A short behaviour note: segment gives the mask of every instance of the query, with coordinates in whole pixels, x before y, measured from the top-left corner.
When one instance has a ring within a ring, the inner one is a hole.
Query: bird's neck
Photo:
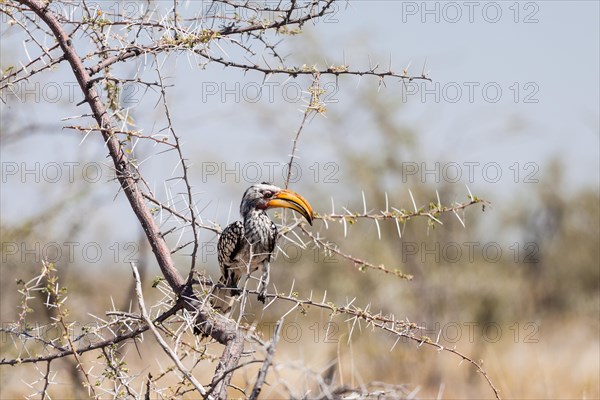
[[[243,219],[245,225],[247,223],[250,221],[265,222],[271,222],[270,219],[267,214],[264,210],[256,209],[251,209],[243,215]]]
[[[244,216],[244,230],[246,239],[251,243],[254,244],[260,243],[268,248],[277,235],[277,230],[268,215],[264,210],[253,210]],[[273,249],[269,249],[270,252]]]

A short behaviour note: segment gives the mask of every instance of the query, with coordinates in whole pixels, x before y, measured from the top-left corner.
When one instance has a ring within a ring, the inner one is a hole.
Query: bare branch
[[[398,336],[406,338],[421,345],[425,344],[436,348],[440,351],[445,351],[454,354],[475,367],[477,371],[483,375],[486,381],[494,393],[496,399],[500,400],[499,391],[492,382],[482,366],[471,358],[453,348],[449,348],[442,345],[426,336],[415,335],[415,332],[421,328],[418,325],[397,319],[392,315],[373,314],[368,311],[368,306],[365,310],[353,305],[343,306],[337,306],[331,303],[320,302],[309,299],[301,300],[296,297],[279,294],[266,294],[266,298],[273,298],[287,301],[293,303],[295,308],[303,310],[310,306],[328,310],[335,314],[345,314],[350,316],[355,320],[363,320],[369,325]],[[258,291],[250,291],[248,292],[258,294]]]
[[[243,350],[245,339],[245,335],[240,332],[231,340],[227,344],[220,359],[211,384],[211,391],[207,394],[215,393],[218,399],[223,399],[227,398],[227,389],[233,376],[233,372],[237,366]]]
[[[266,356],[257,376],[257,378],[249,399],[254,400],[257,398],[261,391],[266,378],[267,372],[269,368],[273,362],[273,358],[275,353],[275,349],[280,337],[280,331],[283,320],[280,319],[277,323],[275,327],[273,336],[270,342],[266,347]]]
[[[66,349],[57,353],[26,358],[10,359],[0,359],[0,365],[10,365],[12,366],[21,364],[45,362],[70,356],[76,353],[80,355],[90,351],[104,348],[136,337],[149,329],[148,325],[143,325],[122,334],[117,335],[112,338],[75,349]],[[181,309],[181,305],[177,304],[175,306],[163,313],[153,321],[156,323],[162,322],[174,314]],[[2,331],[11,334],[18,334],[21,333],[3,329]]]
[[[131,263],[131,267],[135,283],[137,297],[140,310],[142,317],[160,345],[168,356],[173,360],[177,367],[196,389],[201,394],[204,396],[207,394],[206,390],[190,373],[181,362],[181,361],[164,340],[154,325],[154,322],[149,317],[145,307],[139,273],[134,263]],[[206,398],[212,399],[211,395]]]
[[[166,91],[162,75],[159,68],[157,66],[156,71],[159,78],[161,90],[161,96],[164,109],[168,124],[168,128],[176,143],[176,147],[178,154],[183,174],[182,178],[185,184],[186,188],[188,207],[191,216],[190,224],[194,238],[190,269],[186,283],[188,290],[191,290],[191,286],[196,269],[196,259],[199,247],[199,240],[196,220],[197,220],[191,186],[188,174],[188,166],[187,159],[183,156],[181,143],[179,137],[175,132],[166,97]],[[176,9],[174,6],[174,14],[176,14]],[[175,0],[175,4],[178,2]]]
[[[102,130],[102,134],[110,155],[113,161],[119,182],[143,228],[146,234],[163,274],[176,293],[180,291],[185,283],[175,267],[169,250],[150,212],[144,202],[143,197],[137,187],[137,183],[134,178],[135,174],[131,172],[129,158],[116,137],[110,133],[112,126],[109,115],[96,90],[89,84],[91,79],[75,49],[70,38],[51,10],[42,2],[38,0],[17,0],[33,11],[46,23],[53,33],[73,71],[86,100],[90,106],[97,123]]]
[[[197,393],[206,398],[227,398],[229,388],[239,390],[245,398],[255,399],[260,396],[268,374],[277,375],[279,369],[275,357],[283,318],[296,310],[305,314],[310,307],[329,315],[329,322],[338,314],[347,320],[350,338],[362,325],[450,353],[473,365],[484,377],[498,399],[500,395],[481,365],[463,354],[417,333],[420,327],[389,314],[376,313],[354,306],[355,298],[341,307],[324,300],[298,299],[293,284],[288,295],[266,295],[273,301],[291,307],[278,322],[273,336],[267,344],[256,331],[256,326],[244,309],[249,293],[259,294],[245,286],[237,321],[216,313],[209,303],[212,278],[198,268],[199,237],[204,228],[219,236],[221,229],[217,223],[205,223],[192,189],[191,164],[185,156],[183,136],[176,133],[174,116],[167,97],[167,84],[161,68],[167,56],[182,54],[201,66],[218,65],[243,72],[253,71],[267,79],[274,75],[290,79],[310,75],[312,82],[300,125],[294,133],[285,184],[286,189],[291,179],[291,167],[298,154],[300,137],[311,116],[326,112],[319,79],[326,76],[337,81],[340,76],[371,76],[384,86],[387,78],[404,82],[418,79],[430,81],[424,67],[420,75],[412,76],[407,69],[397,72],[392,71],[391,57],[386,71],[371,63],[367,69],[355,69],[345,64],[287,65],[278,38],[299,33],[304,24],[334,11],[334,0],[296,1],[258,4],[245,0],[216,0],[210,4],[224,7],[223,15],[213,15],[204,9],[185,15],[195,4],[140,2],[139,8],[130,15],[123,11],[107,11],[104,5],[77,1],[13,0],[1,3],[0,10],[16,28],[24,32],[24,49],[28,60],[2,70],[0,89],[17,96],[18,84],[67,61],[78,83],[83,98],[91,110],[72,119],[94,118],[80,124],[63,127],[103,140],[112,161],[116,178],[142,228],[166,282],[157,284],[164,297],[158,304],[162,313],[152,321],[153,308],[145,306],[140,277],[136,265],[130,264],[141,315],[114,307],[107,314],[110,321],[91,315],[101,321],[92,330],[91,337],[100,341],[94,344],[83,342],[89,332],[70,338],[69,331],[72,327],[61,314],[45,327],[60,328],[60,338],[45,336],[42,329],[29,330],[30,295],[38,285],[25,283],[17,327],[1,328],[20,348],[15,359],[0,359],[0,365],[47,363],[33,366],[41,376],[34,390],[44,399],[54,379],[51,373],[52,360],[68,357],[84,375],[73,374],[96,398],[104,388],[95,379],[99,374],[83,367],[82,362],[93,365],[92,357],[79,357],[85,353],[99,349],[97,361],[105,370],[112,395],[151,398],[155,392],[161,397],[181,397]],[[387,206],[385,211],[368,211],[363,195],[363,211],[317,215],[327,229],[330,220],[347,226],[358,220],[373,221],[381,238],[381,221],[393,221],[398,227],[414,217],[426,217],[430,224],[442,224],[441,214],[452,213],[465,225],[459,214],[471,205],[488,203],[469,193],[469,201],[443,206],[440,201],[418,208],[411,191],[414,212]],[[141,174],[134,155],[137,143],[147,143],[175,157],[183,172],[169,180],[177,183],[167,187],[167,200],[162,202]],[[172,363],[157,378],[127,373],[123,367],[126,339],[140,340],[149,328]],[[132,130],[130,107],[121,105],[118,94],[127,82],[142,85],[159,96],[160,111],[167,125],[156,131]],[[279,232],[297,247],[305,248],[311,244],[329,254],[333,253],[348,260],[361,270],[371,269],[410,280],[413,276],[350,255],[297,220],[291,223],[282,222]],[[333,369],[326,373],[317,373],[315,379],[322,397],[405,395],[403,385],[387,385],[376,382],[336,387],[332,385]],[[193,247],[187,280],[177,271],[172,253]],[[253,384],[248,378],[245,386],[237,387],[232,384],[233,375],[249,371],[246,366],[262,363]],[[195,367],[207,367],[205,363],[217,363],[210,385],[203,386],[193,375]],[[155,62],[157,81],[141,79],[147,68],[145,57]],[[138,68],[130,79],[116,76],[120,64]],[[172,381],[172,371],[177,381],[166,395],[161,392],[160,379]],[[191,328],[215,340],[187,340],[187,334]],[[258,346],[264,346],[265,356],[262,360],[255,353]],[[166,244],[174,232],[180,235],[175,243]],[[290,397],[294,397],[286,382],[282,382]],[[259,17],[242,17],[249,10]],[[88,53],[77,53],[75,43]],[[73,7],[69,10],[56,10],[58,6]],[[275,17],[261,18],[267,12]]]
[[[316,73],[312,84],[309,89],[310,97],[309,103],[304,111],[302,120],[300,125],[293,140],[292,150],[290,155],[290,159],[288,166],[287,176],[285,182],[285,188],[288,188],[291,177],[292,166],[295,155],[299,137],[304,127],[307,118],[314,112],[320,114],[325,113],[325,106],[321,103],[320,96],[325,92],[319,86],[319,81],[320,75]]]
[[[333,244],[315,236],[302,225],[300,225],[300,229],[305,235],[309,237],[316,246],[325,250],[325,252],[330,252],[338,255],[350,261],[361,271],[367,268],[383,272],[387,274],[391,274],[409,281],[413,279],[412,275],[403,273],[401,270],[397,269],[392,270],[388,269],[383,265],[376,265],[364,260],[362,260],[339,250],[336,245]]]
[[[396,219],[403,223],[415,217],[425,217],[432,219],[442,214],[451,212],[455,213],[476,204],[481,204],[484,210],[490,204],[488,201],[474,197],[469,201],[461,203],[457,202],[450,206],[442,206],[437,204],[431,203],[426,211],[424,207],[417,208],[415,204],[415,211],[411,212],[401,209],[392,208],[393,211],[382,211],[376,214],[366,212],[360,213],[353,213],[348,211],[346,214],[323,214],[315,216],[315,219],[321,219],[325,221],[332,220],[345,220],[353,222],[358,219],[383,220],[392,220]]]

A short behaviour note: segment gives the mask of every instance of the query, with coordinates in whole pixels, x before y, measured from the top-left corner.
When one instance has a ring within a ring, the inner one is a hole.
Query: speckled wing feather
[[[218,284],[213,292],[213,307],[220,310],[224,313],[231,309],[232,297],[241,294],[240,289],[229,289],[236,287],[241,277],[241,271],[235,267],[235,258],[242,248],[246,239],[245,239],[243,223],[237,220],[226,227],[220,236],[217,246],[217,254],[221,272],[221,277]]]
[[[220,236],[217,247],[218,255],[218,260],[224,282],[227,286],[236,286],[241,276],[239,273],[236,274],[234,269],[228,268],[230,266],[235,262],[235,258],[242,248],[245,240],[244,229],[243,223],[241,221],[237,221],[227,226]]]

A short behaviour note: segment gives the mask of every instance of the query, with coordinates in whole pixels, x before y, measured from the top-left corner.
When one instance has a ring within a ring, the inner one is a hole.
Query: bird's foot
[[[257,298],[260,302],[264,304],[266,301],[266,290],[262,290],[258,295]]]

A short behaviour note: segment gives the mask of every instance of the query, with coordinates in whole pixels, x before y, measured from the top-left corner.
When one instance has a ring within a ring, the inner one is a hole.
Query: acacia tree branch
[[[219,342],[226,345],[217,369],[215,377],[237,365],[243,349],[244,335],[237,327],[235,322],[211,311],[207,305],[198,301],[193,294],[191,285],[186,287],[184,280],[175,267],[169,248],[144,200],[142,191],[138,188],[135,171],[131,170],[129,159],[116,136],[111,132],[112,126],[110,117],[96,90],[90,82],[91,78],[74,48],[72,41],[47,5],[37,0],[17,0],[28,7],[46,23],[53,33],[71,67],[81,89],[98,125],[114,164],[117,177],[124,192],[147,237],[162,273],[172,290],[184,300],[184,307],[196,310],[198,314],[197,319],[200,323],[198,327]],[[217,386],[217,392],[219,398],[227,398],[227,387],[231,378],[232,374],[228,374]]]
[[[396,72],[390,69],[386,70],[378,70],[378,65],[366,70],[355,70],[351,69],[346,65],[331,65],[324,69],[320,69],[315,66],[276,67],[262,66],[255,64],[243,63],[209,55],[204,49],[197,48],[190,50],[208,61],[218,63],[226,67],[230,67],[244,71],[253,71],[261,73],[265,75],[286,75],[294,78],[303,75],[308,75],[333,76],[337,78],[342,75],[359,76],[371,76],[382,80],[386,78],[397,78],[404,81],[422,80],[432,81],[426,74],[416,75],[410,75],[405,69],[401,72]],[[189,47],[183,47],[179,45],[171,44],[156,44],[149,46],[141,46],[133,45],[122,50],[119,54],[109,57],[98,64],[88,68],[91,77],[103,69],[115,63],[123,61],[145,54],[181,50],[189,50]]]
[[[398,277],[409,281],[413,279],[412,275],[403,273],[400,269],[397,268],[393,270],[388,269],[383,265],[377,265],[343,252],[333,243],[322,239],[316,236],[305,228],[301,223],[300,225],[300,229],[304,235],[308,236],[313,243],[318,247],[323,248],[324,251],[336,254],[350,261],[361,271],[367,268],[370,269],[375,270],[394,275]]]
[[[472,358],[453,348],[448,347],[439,343],[439,338],[435,341],[426,336],[414,334],[420,328],[417,324],[398,319],[392,314],[384,315],[380,312],[374,315],[370,310],[368,305],[364,310],[352,304],[354,300],[345,306],[337,306],[330,302],[327,302],[325,296],[322,301],[313,300],[311,292],[311,297],[306,299],[299,299],[296,295],[274,294],[266,294],[267,298],[283,300],[293,304],[292,310],[296,309],[305,310],[310,307],[316,307],[331,312],[332,316],[336,314],[343,314],[347,316],[346,322],[352,321],[353,326],[349,334],[351,338],[354,329],[354,325],[359,321],[364,321],[367,325],[389,333],[396,336],[398,340],[401,338],[405,338],[422,345],[427,345],[435,348],[439,351],[445,351],[459,357],[473,366],[482,375],[493,392],[496,399],[501,400],[500,393],[493,383],[489,376],[483,368],[481,362],[477,362]],[[258,294],[258,291],[252,290],[248,290],[248,292]]]
[[[285,187],[287,190],[291,177],[291,170],[294,158],[295,158],[295,154],[299,137],[304,127],[306,121],[308,117],[309,113],[308,108],[304,114],[300,125],[297,131],[293,140],[292,150],[290,155],[290,159],[288,165],[287,176],[285,180]]]
[[[242,353],[245,340],[244,334],[238,331],[238,335],[228,342],[223,352],[223,356],[220,359],[211,383],[211,391],[207,394],[215,393],[217,398],[222,399],[227,399],[227,389],[231,380]]]
[[[244,336],[233,321],[219,314],[214,313],[206,303],[198,301],[192,292],[191,286],[185,286],[185,281],[175,267],[169,248],[144,200],[142,192],[137,185],[136,172],[132,167],[129,159],[120,142],[112,132],[112,122],[106,108],[92,84],[90,75],[84,66],[81,58],[77,53],[71,40],[56,17],[46,4],[38,0],[16,0],[30,9],[50,28],[71,67],[81,89],[98,125],[114,164],[117,178],[128,200],[146,235],[162,273],[171,288],[180,298],[183,307],[197,311],[198,327],[219,342],[226,345],[217,372],[228,369],[238,364],[243,348]],[[225,398],[230,376],[220,383],[219,397]]]
[[[283,320],[280,319],[277,323],[275,327],[273,337],[269,343],[266,347],[266,357],[260,369],[254,386],[250,396],[248,400],[255,400],[261,392],[269,368],[273,362],[273,358],[275,353],[276,346],[279,340],[280,336],[280,331],[282,324]]]
[[[21,364],[45,362],[70,356],[76,353],[80,355],[87,352],[107,347],[136,337],[149,329],[148,325],[143,325],[126,333],[118,335],[112,338],[91,344],[85,347],[67,349],[63,349],[56,353],[35,357],[15,359],[0,359],[0,365],[10,365],[12,366]],[[162,314],[154,320],[154,323],[161,323],[181,309],[181,304],[179,303]],[[4,329],[0,331],[10,334],[15,334],[15,332]]]
[[[299,127],[297,130],[294,138],[288,166],[287,176],[285,182],[285,187],[287,190],[291,177],[291,170],[297,147],[300,135],[304,127],[309,115],[313,112],[319,113],[323,113],[325,109],[325,105],[320,101],[320,95],[325,92],[319,86],[320,75],[317,72],[314,76],[313,82],[309,90],[310,96],[309,103],[303,114],[303,117]]]
[[[226,398],[233,372],[240,367],[239,362],[247,337],[234,322],[214,313],[196,298],[175,267],[170,251],[145,200],[161,204],[144,194],[138,186],[137,172],[117,136],[120,132],[115,127],[116,120],[109,115],[109,109],[100,98],[94,85],[102,80],[124,82],[109,76],[91,79],[92,75],[110,67],[114,63],[133,58],[145,53],[155,54],[192,48],[191,52],[211,62],[215,62],[244,71],[253,70],[265,75],[282,74],[292,77],[300,75],[333,75],[336,79],[340,75],[371,75],[379,78],[394,77],[401,79],[430,79],[423,75],[411,78],[406,72],[396,73],[390,69],[381,73],[376,66],[365,71],[351,71],[346,65],[330,66],[323,70],[311,66],[270,68],[251,63],[241,63],[211,56],[207,42],[235,34],[253,36],[268,29],[276,29],[295,23],[301,25],[306,21],[324,13],[334,0],[327,0],[325,8],[318,14],[312,14],[296,19],[291,19],[296,2],[292,0],[292,5],[283,19],[269,24],[254,24],[245,27],[227,26],[220,31],[204,30],[200,36],[191,34],[184,46],[177,34],[181,30],[175,16],[175,40],[168,42],[160,40],[151,46],[143,47],[132,44],[111,57],[105,57],[115,49],[105,49],[102,43],[107,36],[92,30],[96,37],[91,39],[101,50],[102,61],[94,67],[86,69],[83,65],[84,59],[78,55],[69,36],[63,28],[64,19],[51,11],[47,0],[15,0],[34,12],[50,29],[63,53],[55,62],[68,61],[96,121],[99,127],[92,128],[101,132],[115,167],[116,175],[125,194],[148,239],[162,272],[171,288],[179,298],[170,315],[184,308],[197,310],[199,325],[204,332],[226,346],[219,362],[208,393],[179,362],[178,367],[202,395]],[[412,336],[410,325],[403,331],[404,322],[369,314],[366,310],[328,305],[324,302],[317,307],[350,315],[356,322],[360,319],[379,329],[456,354],[476,366],[489,382],[498,398],[498,393],[481,367],[471,359],[454,350],[444,348],[436,342],[428,342],[426,338]],[[366,206],[364,213],[332,214],[319,216],[326,225],[328,220],[351,221],[362,218],[377,221],[394,219],[397,224],[415,216],[425,216],[436,222],[441,223],[435,216],[446,211],[455,212],[480,201],[471,197],[471,202],[444,208],[440,205],[421,210],[415,206],[415,213],[409,213],[402,210],[386,211],[376,215],[367,213]],[[179,139],[173,131],[161,77],[161,92],[170,129],[177,144],[169,144],[178,150],[184,170],[184,178],[187,188],[188,205],[192,215],[190,219],[165,207],[172,214],[189,222],[194,233],[194,258],[198,247],[197,228],[204,227],[196,220],[193,209],[191,186],[187,180],[185,159],[182,154]],[[82,349],[75,350],[71,341],[70,348],[45,358],[20,359],[0,362],[11,365],[26,362],[48,361],[48,370],[51,360],[73,354],[77,355],[110,344],[111,340]],[[276,338],[274,337],[256,381],[251,397],[258,397],[273,356]],[[146,324],[124,335],[112,339],[112,343],[134,337],[151,328],[159,340],[163,339],[145,314]],[[289,297],[273,296],[275,300],[295,301],[298,308],[315,304],[312,300],[300,302]],[[334,247],[303,230],[315,244],[322,244],[328,251],[336,252]],[[297,141],[307,116],[307,112],[296,135],[290,161],[293,162]],[[176,363],[180,361],[163,340],[161,344]],[[193,259],[188,281],[191,285],[195,263]],[[358,264],[365,263],[353,257],[344,255],[350,260]],[[146,313],[139,288],[140,308]],[[159,23],[158,27],[168,30],[173,29]],[[130,25],[143,28],[145,22]],[[83,23],[65,20],[80,27]],[[92,17],[84,3],[87,17]],[[266,47],[274,51],[274,47],[264,43]],[[149,378],[147,396],[151,392]],[[370,268],[383,270],[369,263]],[[137,276],[136,289],[140,283]],[[174,6],[173,15],[178,15]],[[37,59],[44,61],[43,55]],[[50,55],[42,48],[46,56]]]
[[[206,390],[193,376],[181,362],[179,358],[172,350],[164,340],[158,331],[153,322],[149,317],[144,302],[139,273],[137,267],[131,262],[131,267],[135,283],[135,289],[140,310],[141,315],[158,342],[168,356],[171,358],[178,368],[186,378],[196,389],[200,393],[204,396],[206,395]],[[206,398],[212,399],[211,395]]]
[[[116,175],[127,198],[149,241],[162,273],[174,292],[179,293],[185,282],[175,267],[170,251],[144,200],[130,167],[129,159],[116,136],[111,133],[112,124],[109,114],[98,93],[90,82],[90,77],[74,47],[71,39],[67,34],[60,23],[46,4],[38,0],[16,0],[31,9],[51,30],[71,67],[83,94],[92,111],[94,118],[97,122],[115,167]]]
[[[199,234],[197,228],[196,220],[197,220],[192,193],[192,189],[189,177],[188,167],[188,161],[184,156],[182,150],[181,142],[179,137],[176,133],[174,129],[169,108],[166,97],[166,91],[162,75],[158,66],[157,65],[156,71],[159,79],[161,91],[161,96],[166,118],[168,122],[168,128],[175,141],[176,145],[175,147],[178,154],[182,170],[182,178],[186,187],[188,207],[191,218],[190,224],[194,238],[190,269],[186,283],[187,288],[190,289],[193,281],[193,277],[196,270],[196,262],[199,245]],[[176,15],[175,6],[174,7],[174,14]]]
[[[188,217],[182,214],[173,208],[163,203],[149,194],[147,193],[143,193],[144,198],[145,198],[152,203],[176,217],[185,222],[190,223],[193,221]],[[216,234],[221,234],[221,229],[216,225],[211,226],[204,224],[202,224],[196,220],[195,225],[200,228],[208,230]]]

